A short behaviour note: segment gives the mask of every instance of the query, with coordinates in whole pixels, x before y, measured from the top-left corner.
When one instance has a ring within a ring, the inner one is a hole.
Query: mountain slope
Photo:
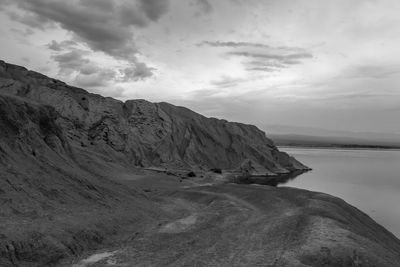
[[[265,134],[254,126],[206,117],[181,107],[177,107],[166,103],[153,103],[143,100],[130,100],[124,103],[120,101],[89,93],[82,89],[69,86],[64,83],[18,66],[0,62],[0,93],[10,95],[18,96],[40,104],[52,106],[59,114],[59,120],[66,132],[66,137],[69,141],[82,146],[85,150],[103,153],[108,156],[110,160],[138,166],[159,166],[173,168],[194,168],[207,169],[211,168],[236,169],[244,160],[249,160],[263,167],[262,172],[267,174],[284,173],[300,169],[306,169],[306,167],[286,154],[277,150],[272,141],[266,138]]]
[[[116,165],[101,159],[101,156],[89,154],[70,143],[64,130],[61,126],[59,114],[52,107],[30,102],[18,97],[0,95],[0,241],[0,266],[50,266],[62,259],[73,255],[77,255],[88,249],[95,248],[102,243],[120,227],[133,227],[139,223],[146,224],[161,216],[159,209],[144,196],[142,192],[122,186],[113,178],[113,173],[127,171]]]
[[[0,61],[0,265],[4,266],[34,262],[40,265],[52,265],[61,259],[79,254],[86,250],[95,248],[123,229],[150,227],[154,221],[167,216],[140,188],[124,185],[121,176],[130,178],[143,171],[142,167],[164,167],[170,169],[208,169],[213,168],[236,169],[245,159],[263,167],[262,172],[270,174],[306,168],[301,164],[284,153],[279,152],[270,140],[254,126],[207,118],[184,108],[164,103],[155,104],[144,100],[132,100],[124,103],[115,99],[102,97],[15,65]]]

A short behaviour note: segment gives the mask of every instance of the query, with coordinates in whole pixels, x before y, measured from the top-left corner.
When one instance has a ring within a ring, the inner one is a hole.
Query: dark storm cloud
[[[67,40],[59,42],[58,42],[54,40],[46,46],[53,51],[57,51],[59,52],[68,49],[70,49],[76,45],[78,44],[76,42],[71,40]]]
[[[229,76],[223,75],[225,76],[221,76],[220,79],[213,81],[210,82],[211,84],[222,88],[235,86],[241,82],[245,81],[244,80],[240,78],[236,78]]]
[[[17,34],[22,36],[23,37],[27,37],[33,34],[35,32],[29,28],[27,29],[22,30],[20,29],[13,28],[9,30]],[[26,43],[30,42],[28,40],[24,38],[22,41],[21,39],[22,43]]]
[[[281,63],[284,63],[286,65],[294,65],[303,63],[299,60],[295,60],[289,59],[290,60],[285,60]]]
[[[196,0],[196,4],[200,7],[201,11],[205,13],[209,13],[213,11],[213,8],[211,4],[208,0]]]
[[[228,55],[246,57],[244,58],[252,60],[243,62],[243,64],[248,71],[257,71],[272,72],[277,71],[281,69],[287,68],[293,65],[300,64],[302,63],[302,60],[308,59],[314,57],[309,53],[304,53],[282,54],[277,54],[257,53],[241,51],[233,51],[227,53]]]
[[[44,17],[42,17],[36,14],[28,13],[20,14],[12,11],[8,11],[10,12],[7,12],[8,16],[13,20],[29,26],[33,28],[35,28],[43,30],[51,25],[51,21]]]
[[[142,28],[147,26],[149,22],[149,20],[145,13],[140,10],[135,6],[128,4],[122,4],[122,7],[119,13],[120,17],[119,19],[122,27],[129,27],[132,25]]]
[[[227,48],[231,50],[224,54],[231,56],[244,57],[245,61],[242,62],[246,70],[251,71],[257,71],[272,72],[295,65],[302,63],[302,60],[308,59],[313,57],[311,53],[308,53],[304,48],[282,46],[274,47],[267,44],[252,42],[215,41],[203,41],[197,45],[200,46],[205,46]]]
[[[254,42],[244,42],[224,41],[204,41],[198,44],[199,46],[206,45],[214,47],[220,47],[241,48],[256,48],[273,49],[279,51],[293,52],[302,53],[306,52],[305,49],[297,47],[280,46],[276,47],[271,46],[267,44],[260,43]]]
[[[273,61],[261,61],[253,60],[255,61],[250,61],[246,63],[250,66],[263,68],[264,67],[282,68],[286,67],[286,65],[283,60],[282,64],[281,62]]]
[[[265,44],[249,42],[234,42],[230,41],[226,42],[218,41],[204,41],[198,45],[206,45],[214,47],[231,47],[235,48],[242,47],[248,47],[267,48],[271,48],[271,46]]]
[[[264,67],[249,67],[251,68],[246,68],[246,70],[251,71],[256,71],[271,72],[275,72],[279,70],[278,68]]]
[[[272,60],[264,60],[258,61],[260,60],[255,60],[243,63],[245,66],[246,70],[251,71],[253,71],[274,72],[284,68],[288,67],[284,61],[274,59]]]
[[[97,69],[96,71],[88,73],[80,72],[77,76],[74,81],[77,86],[86,87],[103,87],[109,85],[116,79],[117,73],[115,70],[106,68],[104,69]]]
[[[93,50],[102,51],[110,55],[117,57],[128,57],[133,55],[137,52],[132,40],[132,33],[129,27],[120,27],[120,22],[116,14],[115,10],[99,6],[93,1],[86,2],[80,1],[63,1],[57,0],[53,1],[47,0],[39,0],[35,1],[19,0],[19,7],[34,14],[43,21],[51,21],[59,24],[63,28],[74,33],[89,45]],[[36,24],[31,24],[27,23],[33,27],[36,27]]]
[[[76,49],[72,51],[60,54],[54,55],[51,57],[58,65],[60,69],[60,73],[65,74],[69,74],[75,71],[80,71],[81,68],[85,65],[86,65],[90,64],[90,60],[84,57],[85,53],[84,51]]]
[[[57,63],[60,70],[60,74],[65,75],[69,75],[76,74],[74,82],[76,85],[86,87],[93,87],[106,86],[115,82],[126,82],[143,80],[153,75],[154,68],[149,67],[145,64],[141,62],[136,62],[128,67],[122,68],[118,68],[100,67],[86,57],[89,53],[89,52],[77,49],[72,49],[71,51],[59,53],[52,56],[52,59]],[[57,43],[51,43],[58,49],[60,45]]]
[[[106,10],[113,11],[114,9],[114,5],[113,1],[107,0],[81,0],[80,3],[83,6],[91,8],[95,8],[101,10]]]
[[[122,79],[122,81],[128,81],[132,80],[134,81],[143,80],[153,75],[154,68],[149,68],[146,64],[139,62],[132,67],[126,68],[122,71],[124,75]]]
[[[4,10],[4,8],[8,1],[6,0],[0,0],[0,11]]]
[[[157,21],[167,10],[169,6],[169,1],[167,0],[140,0],[140,7],[141,5],[143,11],[146,13],[147,17],[154,21]]]
[[[93,64],[84,64],[86,65],[82,65],[79,69],[79,73],[83,75],[90,75],[101,72],[99,67]]]
[[[35,28],[44,29],[52,24],[57,24],[67,31],[74,33],[77,38],[88,45],[92,50],[103,52],[117,59],[128,61],[132,64],[138,64],[137,68],[141,74],[145,76],[151,73],[151,68],[146,68],[145,64],[137,60],[136,56],[139,52],[134,41],[134,27],[145,27],[150,23],[158,20],[167,10],[169,6],[169,0],[149,0],[127,1],[91,0],[73,0],[69,1],[61,0],[17,0],[9,3],[17,3],[19,8],[25,12],[21,14],[17,13],[10,14],[11,18],[25,24]],[[60,51],[56,44],[52,44],[51,49]],[[52,57],[56,60],[58,57]]]
[[[282,62],[295,59],[303,59],[312,58],[312,55],[308,53],[290,54],[286,55],[278,54],[256,53],[250,52],[240,51],[232,51],[234,52],[229,52],[226,54],[236,56],[241,56],[251,58],[270,59],[282,61]]]

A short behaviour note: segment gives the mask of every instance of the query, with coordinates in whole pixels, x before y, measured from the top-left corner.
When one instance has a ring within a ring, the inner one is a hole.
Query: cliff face
[[[69,86],[62,82],[18,66],[0,62],[0,94],[17,96],[26,100],[53,107],[55,111],[55,119],[65,133],[65,139],[74,147],[79,147],[91,153],[103,154],[110,161],[119,162],[123,164],[147,167],[154,166],[173,168],[194,168],[207,169],[211,168],[236,169],[244,162],[250,162],[257,167],[257,172],[267,174],[284,173],[300,169],[306,169],[306,167],[286,154],[277,150],[272,141],[267,138],[264,133],[254,126],[206,117],[182,107],[178,107],[167,103],[153,103],[143,100],[129,100],[124,103],[117,100],[90,93],[82,89]]]
[[[94,152],[90,152],[75,146],[62,125],[64,121],[53,107],[31,102],[19,97],[0,95],[0,266],[52,266],[61,259],[78,254],[85,250],[94,248],[116,229],[136,226],[138,221],[146,223],[152,220],[152,214],[159,209],[147,200],[139,190],[122,186],[115,181],[113,174],[127,172],[126,168],[110,161]]]

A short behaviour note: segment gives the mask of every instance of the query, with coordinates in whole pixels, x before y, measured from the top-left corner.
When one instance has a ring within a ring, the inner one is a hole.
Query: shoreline
[[[343,150],[361,150],[380,151],[400,151],[400,147],[381,147],[361,146],[318,146],[298,145],[275,145],[279,148],[277,149],[286,148],[291,148],[310,149],[324,149]]]

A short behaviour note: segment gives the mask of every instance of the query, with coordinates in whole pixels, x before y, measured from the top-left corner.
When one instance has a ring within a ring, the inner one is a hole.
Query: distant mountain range
[[[305,127],[275,124],[273,125],[265,125],[260,127],[266,131],[269,137],[278,145],[301,146],[330,147],[348,147],[393,148],[400,148],[400,134],[396,133],[364,132],[341,131],[310,127]]]

